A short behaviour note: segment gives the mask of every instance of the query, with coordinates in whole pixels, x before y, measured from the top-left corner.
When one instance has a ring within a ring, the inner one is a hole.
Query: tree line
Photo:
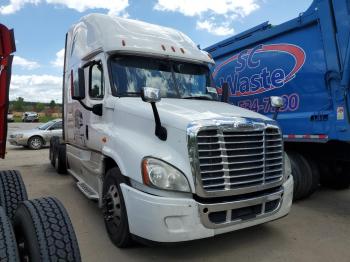
[[[14,101],[10,101],[9,106],[9,111],[16,111],[20,112],[27,111],[32,111],[41,112],[48,108],[54,111],[55,110],[59,110],[62,106],[61,104],[57,104],[54,100],[52,100],[48,103],[37,102],[33,102],[25,101],[23,97],[19,97]]]

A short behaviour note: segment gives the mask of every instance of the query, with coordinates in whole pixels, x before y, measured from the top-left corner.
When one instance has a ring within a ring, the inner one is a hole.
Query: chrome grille
[[[230,191],[256,187],[257,191],[259,187],[268,188],[269,185],[274,186],[282,181],[283,177],[283,148],[282,137],[279,129],[275,127],[264,127],[258,129],[236,130],[233,128],[216,127],[215,129],[207,129],[199,130],[197,134],[197,148],[200,179],[196,182],[200,182],[203,190],[207,193],[219,191]]]

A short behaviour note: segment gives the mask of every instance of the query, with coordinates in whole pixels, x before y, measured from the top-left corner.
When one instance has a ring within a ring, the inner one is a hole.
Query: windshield
[[[183,62],[177,62],[166,60],[137,57],[126,57],[112,57],[111,66],[113,77],[114,85],[117,90],[117,96],[140,96],[142,86],[143,87],[152,87],[160,89],[162,98],[193,98],[200,97],[209,99],[213,99],[213,96],[208,91],[211,85],[210,74],[208,67],[201,65],[192,64]]]
[[[55,123],[55,121],[52,121],[48,122],[38,127],[38,129],[42,130],[46,130],[48,128],[53,124]]]

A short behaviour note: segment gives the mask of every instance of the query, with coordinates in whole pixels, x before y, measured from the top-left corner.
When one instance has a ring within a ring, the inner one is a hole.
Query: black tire
[[[294,187],[293,200],[300,200],[305,198],[310,195],[311,190],[312,186],[312,170],[306,159],[300,154],[296,152],[288,152],[288,155],[290,159],[291,163],[292,173],[294,180]]]
[[[28,198],[26,189],[22,179],[22,177],[19,171],[10,170],[8,171],[0,171],[0,206],[3,207],[6,213],[10,220],[12,220],[19,204],[23,201],[27,200]]]
[[[61,261],[80,262],[81,258],[78,244],[72,224],[67,212],[59,200],[49,197],[33,200],[25,201],[19,206],[15,215],[14,224],[15,233],[19,247],[19,252],[20,256],[23,261],[46,262]]]
[[[33,150],[37,150],[41,149],[44,144],[44,143],[43,139],[39,136],[34,136],[30,138],[29,137],[28,143],[28,147]]]
[[[67,174],[67,168],[66,149],[66,145],[64,144],[56,144],[55,147],[55,166],[57,173],[63,175]]]
[[[109,170],[108,169],[103,185],[103,206],[104,218],[106,229],[111,240],[113,244],[120,248],[125,248],[131,246],[133,242],[129,229],[126,207],[125,206],[124,200],[120,186],[121,183],[124,182],[124,178],[118,168],[115,167]]]
[[[59,142],[59,137],[55,136],[56,137],[52,137],[50,140],[50,141],[49,158],[50,162],[53,167],[55,167],[55,156],[56,146]]]
[[[293,187],[293,200],[297,200],[298,199],[300,195],[301,185],[301,172],[298,166],[292,158],[290,154],[288,152],[288,154],[290,161],[291,167],[291,171],[293,178],[294,182]]]
[[[0,206],[0,261],[3,262],[20,262],[17,246],[15,235],[13,230],[12,225],[6,214],[4,209]]]
[[[332,189],[336,189],[338,190],[345,189],[349,188],[350,184],[350,163],[346,162],[336,161],[323,161],[320,165],[321,178],[320,181],[321,185]]]
[[[312,171],[312,185],[310,190],[309,195],[313,194],[318,188],[320,184],[320,171],[318,163],[312,158],[310,157],[306,157],[306,161],[307,160],[310,167]]]
[[[53,144],[50,139],[49,155],[49,160],[52,166],[54,166],[54,162],[53,159],[54,161],[53,154]]]

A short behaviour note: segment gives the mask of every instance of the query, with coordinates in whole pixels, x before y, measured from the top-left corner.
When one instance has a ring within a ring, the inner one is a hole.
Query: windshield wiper
[[[205,95],[198,95],[196,96],[185,96],[181,98],[184,99],[191,99],[206,100],[214,100],[210,97]]]
[[[124,92],[117,95],[120,96],[124,96],[128,95],[133,96],[140,96],[141,94],[141,92]]]

